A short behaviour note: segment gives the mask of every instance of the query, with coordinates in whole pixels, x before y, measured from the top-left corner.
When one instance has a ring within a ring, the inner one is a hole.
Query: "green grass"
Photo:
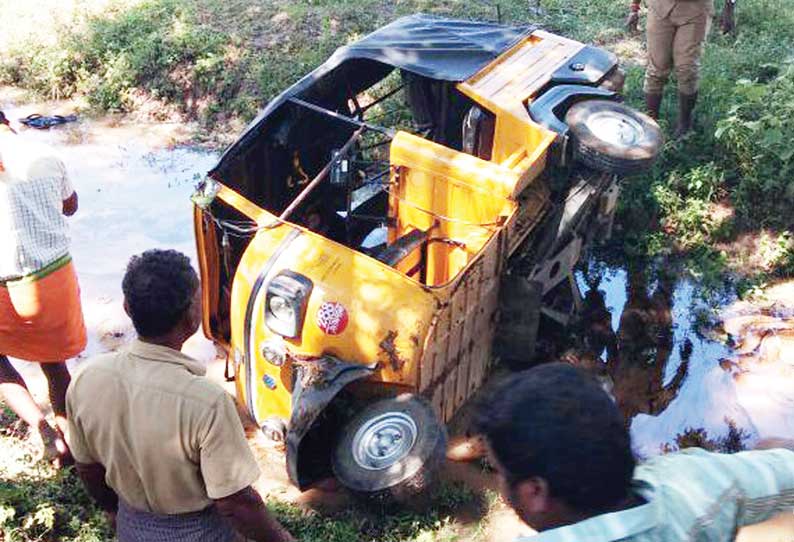
[[[650,174],[637,177],[625,184],[618,219],[625,227],[621,243],[629,257],[648,258],[673,255],[679,256],[691,273],[718,287],[733,277],[741,295],[748,285],[791,274],[792,245],[784,241],[775,257],[753,257],[731,243],[740,235],[787,240],[794,225],[789,209],[794,201],[792,178],[794,160],[786,148],[794,136],[791,108],[794,101],[794,47],[794,0],[756,0],[743,3],[738,11],[739,33],[737,38],[723,36],[713,30],[707,45],[703,61],[700,97],[697,109],[697,133],[681,142],[668,141],[660,160]],[[640,108],[642,68],[632,67],[628,77],[629,102]],[[662,125],[673,126],[675,117],[674,87],[670,85],[664,102]],[[717,219],[714,212],[717,203],[733,212],[726,220]]]
[[[536,23],[569,36],[620,50],[626,42],[641,56],[641,38],[626,38],[622,26],[626,3],[615,0],[581,2],[542,0],[540,13],[533,9],[534,1],[374,0],[193,0],[82,0],[72,15],[50,32],[17,34],[24,37],[0,41],[0,82],[23,87],[45,96],[64,97],[84,94],[96,111],[133,111],[146,103],[154,116],[168,117],[172,110],[201,122],[201,135],[235,131],[272,97],[322,62],[337,48],[402,15],[423,11],[440,15],[495,20],[498,12],[504,22]],[[738,37],[724,37],[714,28],[703,58],[701,94],[698,109],[698,133],[681,144],[670,140],[655,170],[626,182],[619,219],[626,233],[620,240],[626,257],[645,258],[671,254],[682,257],[691,271],[721,281],[727,266],[742,259],[715,247],[741,233],[770,228],[773,238],[794,230],[788,209],[794,201],[792,154],[788,148],[794,135],[792,120],[792,44],[794,40],[794,0],[747,0],[738,7]],[[628,102],[642,108],[642,66],[628,64]],[[663,126],[672,126],[675,115],[674,82],[670,83],[663,109]],[[747,269],[744,275],[776,276],[790,271],[786,266]],[[736,211],[730,220],[715,220],[712,211],[717,201]],[[36,4],[48,5],[49,0],[34,0],[8,9],[4,19],[13,19],[15,10],[35,10]]]

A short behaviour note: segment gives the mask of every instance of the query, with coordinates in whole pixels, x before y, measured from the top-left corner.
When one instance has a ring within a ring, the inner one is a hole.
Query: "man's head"
[[[173,250],[150,250],[131,258],[122,283],[125,310],[132,320],[135,328],[141,338],[148,339],[169,339],[177,342],[186,340],[198,329],[201,319],[199,280],[186,255]]]
[[[616,406],[597,381],[581,370],[567,364],[554,363],[539,366],[513,376],[499,385],[490,396],[479,405],[475,421],[477,430],[485,437],[491,457],[504,480],[503,492],[521,518],[537,530],[545,530],[609,511],[620,504],[628,496],[635,463],[627,430]]]

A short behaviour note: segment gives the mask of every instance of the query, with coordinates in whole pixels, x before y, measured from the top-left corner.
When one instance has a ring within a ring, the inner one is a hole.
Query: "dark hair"
[[[191,302],[199,283],[198,278],[190,263],[189,258],[183,254],[174,250],[148,250],[137,256],[133,256],[128,264],[122,284],[122,288],[129,312],[136,330],[141,337],[158,337],[172,331],[189,309]]]
[[[628,495],[635,465],[627,429],[615,404],[595,379],[583,371],[565,363],[552,363],[539,366],[512,376],[502,383],[485,399],[481,401],[475,413],[475,430],[484,436],[508,483],[512,486],[531,477],[541,477],[547,482],[551,496],[559,499],[580,512],[600,513],[617,504]]]
[[[0,125],[9,125],[9,122],[7,118],[2,110],[0,110]]]

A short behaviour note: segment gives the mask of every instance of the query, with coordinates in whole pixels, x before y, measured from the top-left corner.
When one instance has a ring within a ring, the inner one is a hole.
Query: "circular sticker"
[[[316,315],[317,326],[325,333],[329,335],[338,335],[344,331],[348,323],[348,314],[344,306],[337,302],[324,302],[319,308]]]

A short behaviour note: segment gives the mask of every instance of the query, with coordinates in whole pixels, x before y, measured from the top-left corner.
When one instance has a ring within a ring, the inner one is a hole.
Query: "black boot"
[[[661,94],[654,94],[646,93],[645,96],[646,110],[648,115],[655,120],[658,120],[659,117],[661,104],[663,95]]]
[[[691,131],[693,127],[693,113],[697,99],[698,94],[697,92],[693,94],[687,94],[679,93],[678,99],[679,105],[678,120],[675,134],[676,138],[681,138]]]

